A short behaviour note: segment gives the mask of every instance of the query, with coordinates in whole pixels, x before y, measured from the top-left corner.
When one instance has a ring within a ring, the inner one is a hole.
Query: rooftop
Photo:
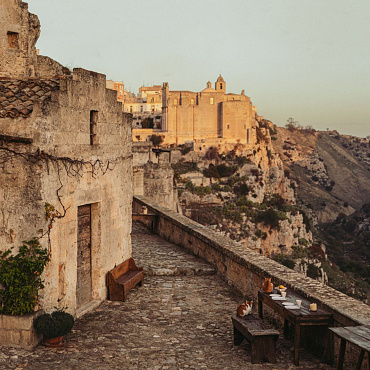
[[[59,79],[40,79],[18,80],[14,80],[0,79],[0,118],[10,117],[14,118],[19,117],[28,117],[32,112],[36,101],[43,102],[51,98],[51,92],[59,89]]]
[[[52,349],[39,346],[33,352],[10,348],[0,348],[0,369],[26,368],[31,369],[54,368],[70,369],[74,368],[85,369],[169,369],[198,368],[215,369],[295,369],[292,360],[291,343],[280,337],[277,343],[277,364],[251,365],[250,346],[245,340],[241,346],[233,346],[231,316],[242,297],[219,277],[212,266],[181,248],[152,234],[140,224],[134,222],[132,236],[133,256],[139,266],[144,266],[147,273],[144,286],[130,291],[126,302],[105,302],[92,312],[87,314],[76,322],[73,332],[69,334],[64,348]],[[332,369],[327,365],[321,364],[319,359],[301,349],[300,369]]]

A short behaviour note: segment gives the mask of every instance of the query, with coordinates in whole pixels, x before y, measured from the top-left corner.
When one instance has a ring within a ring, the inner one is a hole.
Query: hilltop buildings
[[[202,92],[181,91],[171,91],[167,82],[162,85],[162,115],[161,126],[152,130],[134,129],[133,134],[134,141],[146,140],[152,134],[163,135],[164,143],[169,145],[192,144],[196,151],[202,151],[211,146],[215,146],[221,149],[229,145],[239,143],[252,147],[256,141],[256,127],[258,126],[256,109],[243,91],[239,94],[226,93],[226,83],[220,74],[213,89],[210,81]]]

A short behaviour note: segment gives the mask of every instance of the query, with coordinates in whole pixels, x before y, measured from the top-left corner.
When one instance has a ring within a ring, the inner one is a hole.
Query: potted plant
[[[72,315],[68,313],[63,309],[59,310],[58,309],[49,314],[43,314],[37,317],[34,322],[34,326],[37,332],[43,335],[43,345],[51,347],[58,347],[63,346],[63,336],[70,332],[74,324],[74,319]]]

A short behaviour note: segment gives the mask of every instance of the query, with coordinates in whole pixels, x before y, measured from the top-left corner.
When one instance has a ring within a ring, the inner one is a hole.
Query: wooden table
[[[365,326],[339,327],[331,328],[329,329],[341,338],[340,350],[338,356],[337,369],[342,369],[345,355],[346,343],[349,342],[359,347],[361,350],[356,369],[360,369],[361,367],[365,351],[369,352],[368,353],[368,367],[370,370],[370,325],[363,325]]]
[[[287,290],[287,296],[285,301],[281,300],[274,300],[271,298],[269,293],[265,293],[261,291],[258,292],[258,305],[259,317],[263,319],[263,304],[267,305],[284,318],[284,336],[289,337],[289,322],[294,325],[294,364],[298,366],[299,364],[299,350],[301,338],[301,326],[321,326],[328,327],[333,325],[333,315],[323,309],[318,307],[317,311],[313,312],[308,309],[311,302],[293,291]],[[333,362],[333,342],[331,333],[327,330],[325,341],[325,357],[328,362]],[[296,303],[297,298],[301,300],[302,304],[300,309],[287,309],[281,302],[291,302]]]

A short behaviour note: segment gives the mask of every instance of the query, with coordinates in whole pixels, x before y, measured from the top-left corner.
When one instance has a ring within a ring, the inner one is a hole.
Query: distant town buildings
[[[131,113],[133,117],[132,126],[134,128],[150,128],[161,129],[162,102],[162,89],[161,85],[156,85],[147,87],[143,86],[139,88],[139,93],[136,95],[125,90],[123,82],[107,81],[107,88],[117,91],[117,100],[122,102],[124,112]]]

